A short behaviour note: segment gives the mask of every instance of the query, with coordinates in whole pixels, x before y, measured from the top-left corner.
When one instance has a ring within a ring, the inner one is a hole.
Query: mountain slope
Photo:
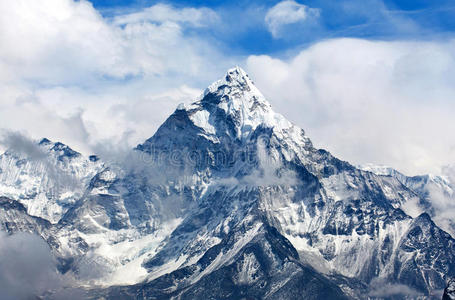
[[[86,158],[66,145],[58,142],[54,143],[47,139],[43,139],[38,145],[34,145],[33,153],[31,154],[7,151],[0,156],[0,191],[1,195],[15,199],[21,203],[27,208],[27,212],[31,215],[43,218],[53,223],[57,223],[65,212],[81,197],[89,180],[102,169],[101,164],[95,156]]]
[[[445,288],[442,300],[451,300],[455,299],[455,280],[453,277],[448,283],[446,288]]]
[[[372,172],[378,175],[390,176],[395,178],[412,191],[416,193],[419,197],[408,202],[402,203],[402,207],[409,215],[417,215],[426,211],[432,217],[439,226],[453,235],[455,234],[455,221],[453,214],[455,211],[455,188],[451,182],[446,178],[442,176],[427,175],[407,176],[389,167],[367,164],[358,167],[364,170]]]
[[[0,197],[0,230],[12,234],[12,233],[23,232],[36,233],[45,236],[51,226],[50,222],[41,218],[28,215],[26,210],[24,206],[17,201],[4,197]]]
[[[81,282],[94,288],[86,292],[89,298],[135,299],[143,297],[162,299],[174,297],[187,299],[204,297],[230,299],[287,299],[295,297],[306,299],[366,299],[371,292],[381,290],[383,286],[398,285],[407,287],[387,296],[399,299],[408,291],[427,297],[435,290],[444,288],[447,276],[455,276],[455,240],[436,225],[427,213],[412,218],[402,208],[404,204],[422,200],[421,196],[393,176],[381,176],[355,167],[334,157],[327,151],[314,148],[305,132],[274,111],[243,70],[235,68],[228,71],[225,77],[211,85],[197,101],[188,106],[181,105],[163,124],[154,135],[132,151],[125,164],[105,167],[85,183],[86,188],[79,199],[68,207],[57,223],[45,232],[57,240],[53,249],[62,262],[65,271],[72,273]]]

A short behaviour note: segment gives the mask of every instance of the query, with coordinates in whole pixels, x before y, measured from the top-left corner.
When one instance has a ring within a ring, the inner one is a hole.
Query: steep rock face
[[[428,214],[424,213],[412,221],[407,231],[400,241],[399,250],[395,259],[395,274],[399,281],[410,286],[416,287],[421,286],[431,286],[434,288],[443,286],[445,282],[445,274],[451,274],[455,271],[455,267],[453,263],[455,260],[455,242],[450,235],[436,226]]]
[[[51,226],[50,222],[41,218],[28,215],[26,210],[24,206],[19,202],[5,197],[0,197],[0,230],[6,232],[10,234],[18,232],[23,232],[36,233],[42,235],[46,235]]]
[[[274,228],[254,223],[248,224],[236,233],[228,236],[219,243],[208,250],[196,263],[162,276],[146,284],[127,289],[130,295],[144,296],[150,299],[161,299],[169,297],[177,297],[181,299],[195,299],[208,297],[210,299],[288,299],[292,298],[313,299],[348,299],[336,285],[310,268],[303,266],[298,260],[298,254],[289,242],[277,232]],[[118,290],[113,289],[111,292],[115,295],[119,294]],[[237,250],[236,246],[240,246]]]
[[[448,260],[427,268],[422,259],[415,269],[433,279],[420,282],[411,282],[395,268],[399,264],[406,265],[409,253],[399,247],[409,231],[416,223],[399,208],[402,204],[418,197],[398,180],[361,171],[346,163],[338,160],[325,151],[314,149],[304,132],[275,113],[242,70],[235,69],[228,72],[225,79],[214,84],[205,93],[201,100],[186,108],[181,108],[162,125],[157,134],[137,149],[156,155],[172,153],[173,149],[181,149],[179,164],[181,169],[192,170],[183,159],[185,153],[197,149],[209,159],[195,165],[196,171],[205,175],[207,188],[200,201],[216,208],[218,202],[230,203],[240,199],[248,199],[266,219],[268,223],[277,228],[302,254],[310,254],[307,262],[330,274],[334,272],[346,276],[360,279],[367,283],[378,277],[405,284],[426,293],[441,286],[447,268],[453,269],[453,264]],[[436,254],[447,257],[453,256],[453,240],[446,234],[439,237],[450,246],[447,254],[442,248],[426,249],[422,246],[411,251],[411,255],[421,252],[427,253],[427,263],[431,263],[431,256]],[[227,158],[228,165],[216,161],[216,153],[221,153]],[[245,148],[249,149],[249,153],[234,157]],[[206,231],[198,235],[219,237]],[[231,215],[223,215],[221,219],[236,219]],[[172,248],[172,237],[164,249]],[[430,236],[422,238],[431,243]],[[169,159],[165,164],[173,166]],[[167,255],[173,251],[163,250]],[[236,211],[228,207],[229,212]]]
[[[0,194],[18,201],[26,207],[28,214],[43,218],[53,223],[57,223],[65,212],[82,196],[87,184],[94,175],[101,170],[101,164],[95,156],[87,158],[63,144],[58,142],[54,143],[47,139],[43,139],[36,147],[33,155],[19,154],[7,151],[0,156]]]
[[[444,291],[443,298],[441,299],[446,300],[451,300],[455,299],[455,278],[453,278],[448,282],[447,286]]]

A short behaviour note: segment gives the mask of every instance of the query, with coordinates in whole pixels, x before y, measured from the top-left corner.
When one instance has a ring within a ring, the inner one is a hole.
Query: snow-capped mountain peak
[[[266,101],[264,97],[259,90],[255,87],[254,83],[243,69],[237,66],[236,67],[229,69],[223,78],[212,83],[204,92],[201,99],[207,95],[211,93],[217,93],[221,88],[224,92],[229,91],[225,94],[232,94],[232,92],[250,91],[261,99],[258,99],[266,106],[270,107],[270,104]],[[242,99],[247,101],[252,99]]]
[[[8,149],[4,154],[0,155],[0,193],[4,196],[17,200],[25,206],[28,214],[46,219],[52,223],[57,223],[70,206],[82,196],[87,182],[103,168],[102,163],[94,158],[86,158],[80,153],[60,142],[54,142],[44,137],[41,141],[21,147],[25,149]]]
[[[38,144],[42,150],[58,157],[60,160],[65,158],[68,159],[78,158],[82,156],[80,153],[74,150],[67,145],[63,143],[59,142],[54,142],[46,138],[43,138]]]
[[[243,139],[247,138],[254,130],[260,126],[277,130],[287,129],[294,126],[281,115],[273,111],[271,106],[264,96],[257,88],[244,70],[239,67],[234,67],[228,71],[224,77],[210,85],[204,92],[197,101],[188,106],[179,106],[177,110],[183,110],[187,112],[190,119],[197,127],[201,128],[209,135],[219,135],[222,126],[222,130],[227,129],[228,135],[236,138]]]

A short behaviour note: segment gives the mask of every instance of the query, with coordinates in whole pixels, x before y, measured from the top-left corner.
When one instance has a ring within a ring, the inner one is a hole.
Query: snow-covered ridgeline
[[[18,201],[24,205],[30,215],[41,217],[53,223],[57,223],[66,211],[83,195],[88,183],[102,168],[102,163],[98,161],[96,157],[87,158],[62,143],[54,143],[44,138],[36,147],[41,155],[30,156],[26,153],[20,154],[7,151],[0,156],[0,194]]]

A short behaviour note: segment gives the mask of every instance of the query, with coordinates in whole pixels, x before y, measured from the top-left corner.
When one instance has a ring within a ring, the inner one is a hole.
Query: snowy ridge
[[[244,139],[259,126],[274,128],[280,131],[291,128],[294,126],[281,115],[276,113],[272,110],[271,106],[246,73],[239,66],[229,70],[224,78],[210,85],[204,92],[200,99],[184,109],[190,111],[190,117],[196,126],[203,128],[208,134],[216,134],[214,127],[210,123],[210,111],[203,109],[211,97],[219,98],[219,103],[210,103],[215,105],[220,109],[224,111],[227,116],[232,116],[235,118],[236,132],[236,137]]]
[[[47,139],[43,139],[37,146],[42,155],[36,157],[30,157],[24,154],[20,155],[7,151],[0,156],[0,195],[20,201],[27,209],[29,215],[41,217],[53,223],[57,223],[69,207],[75,203],[77,199],[81,197],[91,178],[102,169],[102,164],[98,161],[93,161],[85,157],[63,144],[58,142],[54,143]]]
[[[390,176],[395,178],[408,188],[417,194],[420,198],[409,199],[401,204],[401,208],[407,213],[412,216],[416,216],[424,212],[428,213],[440,227],[455,236],[455,222],[453,216],[455,209],[455,187],[448,179],[443,176],[437,176],[430,174],[414,176],[406,176],[390,167],[384,166],[379,166],[372,164],[358,166],[360,169],[374,173],[378,175]]]

